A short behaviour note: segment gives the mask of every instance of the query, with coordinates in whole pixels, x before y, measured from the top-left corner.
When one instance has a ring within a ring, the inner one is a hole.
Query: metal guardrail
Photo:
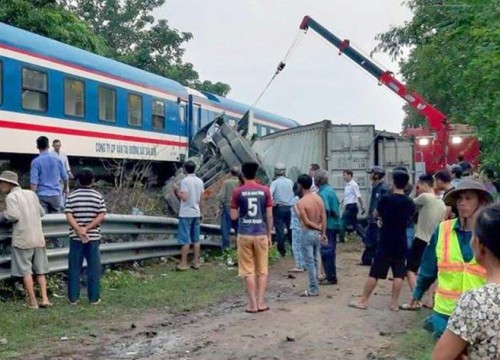
[[[108,242],[101,244],[100,248],[102,264],[110,264],[176,255],[180,255],[180,247],[175,237],[177,231],[178,219],[162,217],[131,215],[121,215],[107,214],[101,229],[101,233],[105,241],[107,235],[132,235],[132,241]],[[42,221],[43,232],[47,240],[61,238],[68,238],[69,226],[63,213],[43,216]],[[49,261],[50,272],[58,272],[67,270],[69,247],[48,249],[47,253]],[[219,237],[220,233],[220,227],[216,225],[202,224],[201,229],[202,240],[200,244],[204,247],[220,247]],[[10,278],[10,255],[4,254],[0,250],[0,281]],[[11,227],[0,227],[0,246],[10,243],[11,233]],[[144,240],[138,238],[143,235],[145,236],[152,235],[166,236],[166,239]]]

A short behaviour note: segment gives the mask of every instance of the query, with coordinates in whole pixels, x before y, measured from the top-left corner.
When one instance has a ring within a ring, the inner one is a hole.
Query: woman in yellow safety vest
[[[475,290],[470,291],[462,296],[448,322],[447,328],[436,346],[432,355],[432,360],[441,360],[456,359],[463,355],[471,360],[476,359],[486,360],[491,359],[500,359],[500,228],[500,203],[498,202],[481,211],[477,218],[473,237],[472,246],[475,258],[479,264],[483,265],[487,272],[487,284]]]
[[[422,306],[420,301],[424,294],[437,278],[437,287],[434,302],[433,314],[425,320],[424,328],[432,333],[435,338],[439,338],[446,328],[448,319],[452,313],[460,296],[465,292],[480,287],[486,283],[486,270],[475,260],[470,243],[476,215],[489,203],[493,201],[491,194],[487,191],[482,183],[471,179],[466,179],[460,183],[458,187],[448,192],[443,200],[447,206],[457,206],[458,218],[442,222],[435,231],[422,257],[416,285],[412,295],[413,299],[410,303],[402,306],[402,310],[418,310]]]

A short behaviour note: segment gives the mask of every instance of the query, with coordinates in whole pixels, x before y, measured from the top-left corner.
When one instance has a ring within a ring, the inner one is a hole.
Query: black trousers
[[[291,225],[291,206],[286,206],[278,205],[273,207],[273,218],[276,235],[277,248],[281,255],[285,256],[286,252],[285,241],[286,237],[291,248],[292,241],[290,225]],[[285,228],[287,232],[285,236]]]

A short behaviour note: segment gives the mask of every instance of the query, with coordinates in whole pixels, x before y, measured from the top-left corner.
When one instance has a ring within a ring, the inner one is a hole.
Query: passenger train
[[[37,152],[35,139],[42,135],[61,141],[71,163],[109,159],[148,159],[162,165],[180,163],[188,156],[189,142],[197,131],[224,111],[231,126],[236,124],[250,106],[216,95],[190,89],[177,82],[83,50],[4,24],[0,22],[0,159],[11,160],[13,166],[24,167]],[[256,108],[253,113],[253,133],[260,136],[279,130],[297,126],[298,122]]]

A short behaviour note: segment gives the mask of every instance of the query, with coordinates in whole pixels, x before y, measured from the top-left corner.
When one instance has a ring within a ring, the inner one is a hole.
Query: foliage
[[[147,71],[176,80],[184,85],[225,96],[230,92],[230,86],[220,82],[213,83],[207,80],[201,82],[198,74],[191,63],[183,62],[182,58],[185,52],[183,45],[194,36],[188,32],[181,32],[169,26],[168,21],[164,19],[156,20],[152,14],[153,11],[164,4],[166,0],[64,0],[63,2],[68,9],[89,24],[90,28],[98,35],[105,39],[111,51],[111,56],[117,60]]]
[[[404,356],[405,359],[412,360],[430,360],[432,351],[436,343],[429,332],[420,328],[413,328],[395,341],[394,347],[396,352],[400,355]],[[422,322],[417,320],[416,324],[420,327]]]
[[[281,255],[278,250],[277,248],[278,247],[274,245],[270,247],[269,248],[268,257],[269,261],[269,265],[275,264],[276,263],[281,259]]]
[[[387,52],[395,59],[400,59],[401,72],[409,88],[416,91],[446,114],[451,123],[467,123],[478,127],[479,136],[483,147],[483,163],[497,166],[500,162],[500,153],[496,150],[500,145],[500,121],[498,117],[500,110],[500,93],[497,88],[500,81],[500,72],[498,65],[500,58],[500,10],[497,0],[408,0],[407,3],[414,13],[413,19],[402,26],[394,27],[377,37],[380,42],[376,50]],[[426,123],[422,117],[406,106],[407,116],[403,125],[410,126]],[[410,53],[407,59],[402,59],[403,48],[410,47]]]
[[[30,353],[37,351],[37,356],[45,356],[44,352],[61,346],[60,337],[67,337],[72,341],[83,341],[87,344],[98,346],[104,336],[123,327],[124,321],[135,322],[147,313],[159,314],[168,311],[174,313],[194,310],[220,302],[221,298],[241,292],[241,283],[235,275],[235,271],[209,264],[202,267],[200,271],[175,272],[172,265],[162,263],[141,269],[140,272],[129,271],[121,267],[116,271],[108,271],[102,278],[102,303],[98,306],[89,305],[83,292],[81,304],[77,306],[69,305],[66,298],[50,298],[54,305],[51,309],[33,311],[21,306],[26,299],[11,299],[6,302],[0,302],[0,339],[6,339],[7,343],[0,345],[0,359],[7,359],[31,358]],[[186,301],[186,294],[189,294],[189,301]]]
[[[53,0],[0,0],[0,21],[7,24],[78,47],[101,55],[107,55],[107,48],[104,39],[94,33],[87,27],[86,23],[82,21],[70,12],[64,9]]]

